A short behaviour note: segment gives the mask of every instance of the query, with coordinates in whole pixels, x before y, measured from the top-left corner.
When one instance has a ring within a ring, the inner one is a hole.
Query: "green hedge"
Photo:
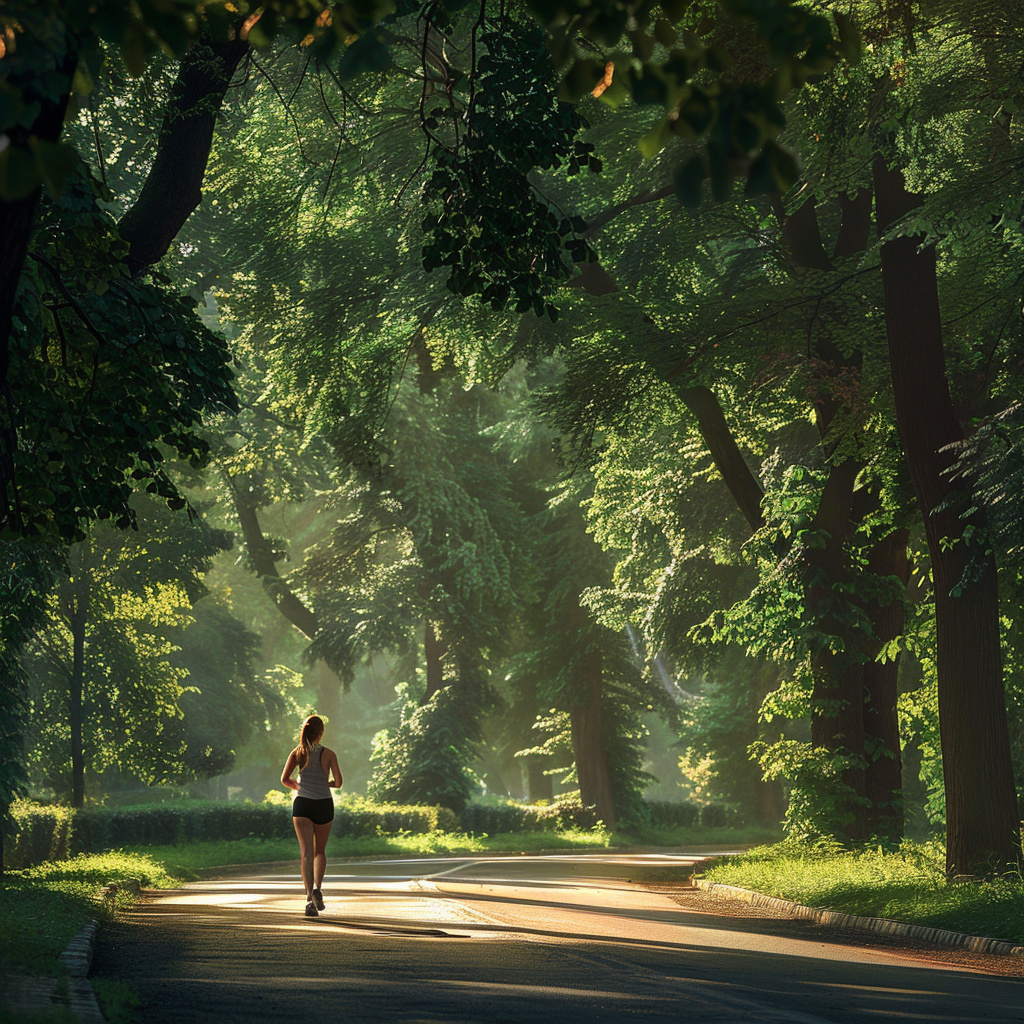
[[[291,833],[290,805],[240,804],[188,801],[129,808],[104,808],[75,811],[69,808],[37,805],[22,801],[11,808],[17,830],[4,845],[4,868],[12,869],[26,868],[46,861],[58,861],[82,853],[100,853],[121,848],[155,845],[176,845],[207,840],[274,839]],[[360,836],[403,832],[423,833],[457,830],[458,820],[448,808],[413,806],[377,805],[355,800],[337,805],[333,835],[338,836]]]
[[[570,828],[590,829],[598,822],[593,808],[583,806],[579,801],[566,800],[544,806],[519,804],[514,802],[503,804],[469,804],[460,815],[461,826],[467,833],[493,835],[502,833],[554,831]],[[724,805],[713,804],[702,806],[687,802],[648,801],[643,805],[642,824],[658,829],[702,827],[722,827],[735,823],[735,811]]]
[[[651,825],[656,828],[684,828],[696,826],[701,816],[701,809],[698,805],[689,802],[681,803],[673,803],[666,801],[649,801],[644,805]]]
[[[181,807],[172,805],[88,810],[80,811],[76,816],[71,848],[73,853],[98,853],[118,848],[155,845],[177,845],[208,840],[229,840],[251,837],[257,839],[275,838],[285,834],[290,827],[289,816],[284,809],[245,804]]]
[[[598,823],[593,807],[586,807],[578,801],[560,801],[547,805],[530,805],[514,803],[500,804],[469,804],[464,808],[459,817],[462,829],[468,833],[494,835],[504,833],[554,831],[571,828],[589,829]]]
[[[14,802],[10,809],[16,832],[4,843],[4,868],[23,868],[47,861],[66,860],[72,855],[70,845],[73,828],[74,814],[71,808],[56,806],[41,806],[21,800]]]
[[[158,805],[80,810],[18,802],[11,808],[17,831],[4,845],[4,867],[11,869],[25,868],[48,861],[61,861],[78,854],[154,845],[178,845],[209,840],[274,839],[291,833],[290,801],[280,794],[273,803],[239,804],[184,800]],[[465,831],[475,835],[591,828],[598,822],[593,809],[571,799],[546,805],[502,804],[469,804],[459,817],[444,807],[384,805],[349,796],[337,804],[333,835],[354,837],[381,834]],[[732,811],[718,804],[701,807],[687,803],[648,802],[645,809],[654,828],[720,827],[731,823]]]

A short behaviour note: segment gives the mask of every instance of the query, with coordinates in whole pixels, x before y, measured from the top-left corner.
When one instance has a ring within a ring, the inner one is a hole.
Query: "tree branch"
[[[240,31],[233,39],[199,41],[183,56],[161,128],[156,157],[137,200],[119,222],[119,232],[129,245],[127,263],[134,277],[161,259],[188,218],[201,201],[201,187],[212,145],[215,123],[227,89],[239,64],[249,51],[249,44]]]
[[[746,462],[725,419],[724,413],[715,394],[706,385],[678,389],[678,393],[694,416],[717,469],[753,533],[762,528],[765,524],[761,508],[763,489]]]
[[[621,213],[632,207],[658,201],[671,196],[675,194],[674,186],[669,185],[653,191],[647,190],[629,199],[614,205],[591,219],[582,237],[585,239],[593,236],[602,228]]]
[[[277,570],[273,551],[260,526],[257,509],[244,501],[235,479],[226,474],[231,491],[246,547],[254,568],[264,588],[282,614],[308,638],[313,639],[319,629],[317,615],[301,601]]]

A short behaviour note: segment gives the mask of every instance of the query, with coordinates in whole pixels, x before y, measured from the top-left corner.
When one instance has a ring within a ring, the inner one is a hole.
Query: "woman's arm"
[[[297,760],[294,749],[290,754],[284,766],[281,777],[281,783],[287,788],[294,790],[298,790],[298,782],[291,778],[291,775],[297,766]]]
[[[330,788],[341,788],[343,784],[343,778],[338,761],[337,756],[333,751],[328,750],[328,768],[327,772]],[[330,780],[333,774],[333,781]]]

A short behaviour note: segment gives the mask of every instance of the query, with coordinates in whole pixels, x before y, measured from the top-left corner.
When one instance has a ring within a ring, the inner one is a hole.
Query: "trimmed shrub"
[[[697,824],[700,808],[696,804],[688,802],[648,801],[645,806],[649,814],[650,825],[655,828],[664,829],[693,827]]]
[[[346,797],[336,807],[334,835],[357,836],[409,832],[420,834],[440,831],[449,832],[458,829],[458,818],[450,808],[440,806],[381,804],[357,797]]]
[[[571,829],[588,829],[596,826],[597,818],[594,809],[581,804],[578,799],[570,799],[546,805],[531,805],[512,802],[501,804],[469,803],[460,815],[461,827],[466,833],[495,835],[501,833],[553,831]],[[643,803],[644,826],[658,830],[697,827],[722,827],[735,823],[735,811],[727,805],[713,804],[702,807],[690,802],[651,801]]]
[[[234,840],[244,838],[266,839],[281,836],[291,824],[284,809],[242,804],[236,805],[210,803],[206,804],[151,806],[144,807],[85,810],[78,813],[71,853],[96,853],[127,847],[158,845],[174,845],[209,840]]]
[[[735,807],[725,804],[708,804],[701,808],[699,819],[700,826],[716,828],[735,824],[738,817]]]
[[[24,800],[17,800],[11,806],[10,811],[15,824],[15,831],[4,843],[4,867],[12,869],[24,868],[46,861],[66,860],[70,855],[73,827],[75,815],[71,808],[33,804]]]
[[[597,824],[597,819],[593,808],[586,807],[577,800],[565,800],[546,805],[531,805],[512,802],[501,804],[487,804],[471,803],[466,806],[459,817],[462,829],[467,833],[493,835],[503,833],[555,831],[574,828],[587,830]]]

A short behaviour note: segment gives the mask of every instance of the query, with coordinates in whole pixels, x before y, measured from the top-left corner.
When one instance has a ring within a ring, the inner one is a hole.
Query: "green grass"
[[[138,995],[131,987],[121,982],[109,979],[93,978],[91,983],[103,1016],[108,1024],[132,1024],[136,1017],[136,1011],[142,1004]]]
[[[495,853],[536,853],[550,851],[598,851],[622,846],[711,847],[735,847],[776,838],[777,832],[761,829],[681,829],[639,834],[609,833],[602,829],[533,833],[527,832],[500,834],[492,836],[437,832],[354,837],[332,836],[328,848],[330,859],[371,856],[448,856]],[[274,840],[211,841],[180,846],[137,847],[133,852],[144,854],[160,865],[169,876],[189,881],[221,866],[297,860],[297,845],[293,836]]]
[[[708,868],[703,876],[708,880],[734,885],[808,905],[852,914],[884,918],[1006,940],[1024,944],[1024,880],[1018,875],[957,884],[946,881],[942,844],[905,842],[896,852],[818,850],[787,843],[753,849],[745,855],[723,859]]]
[[[778,842],[782,837],[781,827],[770,828],[756,827],[727,827],[719,828],[703,827],[648,830],[635,833],[625,830],[616,831],[612,845],[669,847],[694,851],[712,849],[722,850]]]
[[[607,832],[530,833],[484,836],[437,832],[354,837],[332,837],[327,848],[330,859],[377,856],[443,856],[495,852],[535,852],[545,850],[591,850],[608,848],[610,841]],[[161,865],[168,875],[187,880],[197,878],[199,873],[227,865],[298,860],[298,848],[294,836],[277,840],[214,841],[178,846],[155,846],[136,849]]]

